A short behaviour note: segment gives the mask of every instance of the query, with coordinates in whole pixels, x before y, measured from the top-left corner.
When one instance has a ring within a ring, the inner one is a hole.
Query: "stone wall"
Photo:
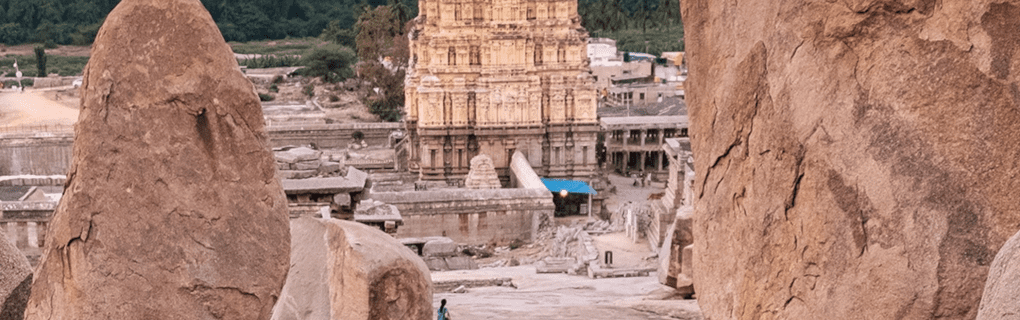
[[[451,190],[372,193],[368,198],[397,206],[403,218],[403,225],[398,228],[396,238],[438,236],[448,237],[459,243],[476,244],[484,244],[493,241],[508,241],[516,239],[531,241],[538,231],[538,219],[543,215],[553,216],[554,207],[551,194],[546,190],[526,189],[471,190],[460,189]]]
[[[74,134],[70,132],[42,132],[38,133],[14,134],[0,134],[0,176],[13,175],[43,175],[66,174],[70,163]],[[320,148],[342,148],[353,142],[351,136],[354,131],[361,131],[365,136],[365,141],[370,145],[387,145],[391,133],[402,129],[402,123],[356,123],[354,124],[322,124],[291,126],[282,125],[267,127],[271,145],[275,147],[290,145],[306,145],[313,143]]]

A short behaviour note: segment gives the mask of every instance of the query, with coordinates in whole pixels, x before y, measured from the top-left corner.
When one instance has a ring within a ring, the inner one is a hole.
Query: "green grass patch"
[[[228,42],[235,53],[242,54],[261,54],[284,55],[293,55],[300,54],[309,49],[325,42],[312,36],[307,38],[294,38],[279,40],[270,40],[246,42]]]

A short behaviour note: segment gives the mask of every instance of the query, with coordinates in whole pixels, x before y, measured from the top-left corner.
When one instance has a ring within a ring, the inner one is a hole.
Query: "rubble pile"
[[[329,156],[324,159],[323,152],[306,147],[289,147],[274,150],[274,156],[279,173],[281,179],[304,179],[318,176],[323,177],[345,176],[345,167],[341,158]]]

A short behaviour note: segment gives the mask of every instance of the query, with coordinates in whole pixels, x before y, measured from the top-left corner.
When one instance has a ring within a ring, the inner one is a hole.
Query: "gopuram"
[[[409,32],[411,60],[406,83],[405,121],[410,139],[408,154],[410,170],[419,172],[422,180],[460,181],[469,173],[471,158],[481,154],[489,155],[501,180],[508,182],[510,158],[515,151],[521,151],[539,175],[567,179],[590,177],[596,170],[595,145],[598,128],[595,93],[586,55],[587,32],[580,26],[576,0],[424,0],[420,2],[420,13]]]

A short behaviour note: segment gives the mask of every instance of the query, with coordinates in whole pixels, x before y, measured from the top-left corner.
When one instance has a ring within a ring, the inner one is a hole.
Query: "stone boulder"
[[[997,254],[992,263],[983,292],[977,318],[979,320],[1010,320],[1020,318],[1020,231],[1006,242]]]
[[[469,189],[498,189],[502,187],[501,183],[495,170],[492,159],[487,155],[481,154],[471,159],[470,164],[470,170],[468,175],[465,179],[465,187]]]
[[[826,1],[742,2],[681,0],[689,76],[685,84],[695,171],[694,279],[700,306],[708,319],[974,319],[995,251],[1020,227],[1019,178],[1020,120],[1020,1]]]
[[[0,319],[7,320],[19,320],[23,318],[24,313],[30,293],[32,281],[32,269],[25,255],[13,244],[8,239],[6,234],[0,229]]]
[[[676,217],[667,231],[666,237],[661,247],[659,255],[660,263],[658,270],[659,282],[664,285],[675,288],[677,287],[677,278],[682,272],[682,266],[691,262],[684,259],[682,253],[684,248],[694,243],[692,228],[693,221],[692,208],[688,207],[682,207],[677,210]]]
[[[260,103],[252,85],[242,74],[233,55],[208,12],[198,0],[122,0],[107,17],[96,38],[83,77],[81,114],[76,126],[72,160],[63,197],[48,227],[45,253],[39,265],[26,312],[26,319],[268,319],[287,275],[290,245],[287,205],[267,139]]]
[[[358,223],[333,219],[298,218],[292,221],[292,267],[280,300],[275,307],[272,320],[334,319],[373,320],[393,319],[426,320],[432,317],[432,283],[428,268],[416,254],[392,237],[374,228]]]

